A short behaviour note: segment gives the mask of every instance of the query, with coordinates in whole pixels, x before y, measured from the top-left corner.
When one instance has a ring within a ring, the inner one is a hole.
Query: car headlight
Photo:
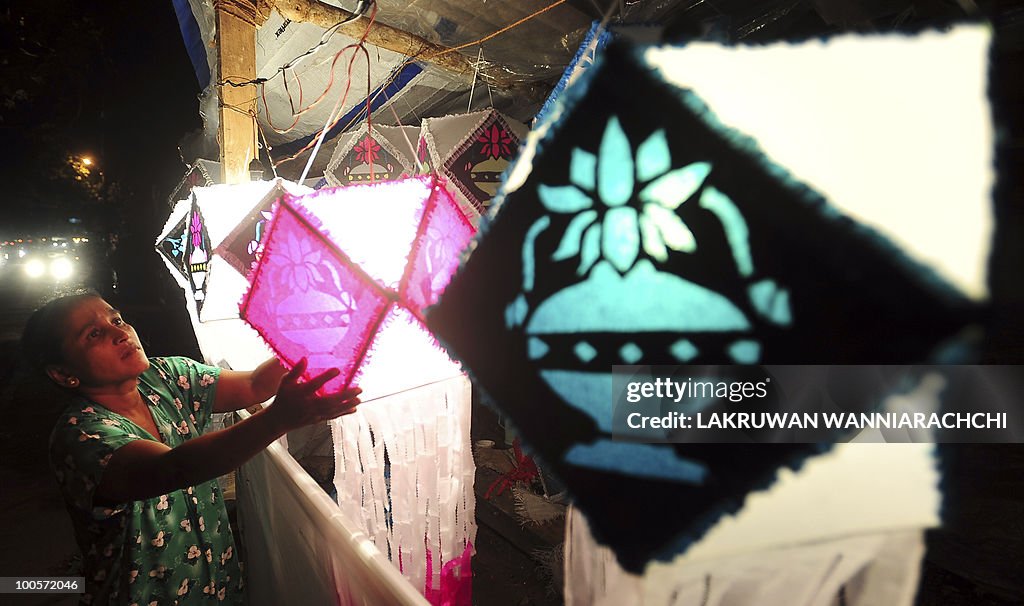
[[[31,278],[36,278],[40,277],[45,273],[46,269],[45,263],[39,259],[30,259],[25,265],[25,273]]]
[[[62,258],[53,259],[50,266],[50,272],[53,277],[58,280],[68,279],[73,273],[74,267],[71,261],[67,258]]]

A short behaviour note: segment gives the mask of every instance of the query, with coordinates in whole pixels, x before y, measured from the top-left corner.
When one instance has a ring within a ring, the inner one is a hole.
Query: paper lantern
[[[394,317],[380,321],[385,327],[367,349],[361,384],[365,386],[364,399],[376,401],[331,424],[334,448],[326,441],[324,456],[335,456],[335,482],[340,494],[357,496],[341,500],[343,519],[375,543],[413,585],[436,604],[449,595],[464,596],[472,583],[469,561],[476,532],[473,489],[474,467],[469,438],[471,397],[469,381],[417,326],[424,306],[432,304],[457,263],[457,255],[472,233],[445,190],[434,191],[429,176],[405,184],[384,184],[350,191],[347,197],[324,191],[306,198],[296,198],[311,190],[282,180],[195,188],[194,193],[214,253],[209,262],[204,305],[198,311],[182,266],[192,200],[183,200],[174,208],[157,246],[187,296],[185,301],[204,359],[227,368],[250,369],[275,355],[256,331],[238,316],[239,306],[268,237],[274,201],[287,194],[310,205],[302,213],[317,211],[324,225],[342,223],[335,232],[353,257],[375,255],[371,243],[359,239],[364,234],[387,243],[379,259],[371,258],[364,267],[393,286],[389,295],[410,310],[404,326]],[[287,334],[309,337],[316,331],[293,325]],[[292,432],[288,444],[302,445],[301,432]],[[298,298],[321,297],[308,288]],[[255,482],[253,494],[272,488]],[[405,216],[405,230],[397,210],[415,216]],[[337,336],[330,327],[322,333]],[[259,283],[270,284],[265,274]]]
[[[181,212],[178,220],[161,234],[156,243],[156,249],[161,254],[171,271],[185,278],[185,251],[188,234],[188,212]]]
[[[492,220],[429,319],[429,326],[473,372],[477,383],[512,420],[524,439],[564,480],[599,541],[613,548],[625,570],[638,573],[651,558],[670,558],[683,551],[721,514],[737,510],[750,490],[770,484],[778,470],[820,452],[816,444],[776,444],[738,449],[735,445],[642,444],[611,440],[612,364],[906,363],[924,361],[968,322],[976,290],[947,270],[960,257],[979,258],[974,216],[985,211],[989,182],[983,178],[992,139],[921,138],[908,125],[953,111],[981,133],[988,132],[983,83],[985,35],[979,28],[960,29],[951,37],[925,36],[923,49],[906,38],[780,45],[746,77],[721,78],[733,63],[761,59],[764,48],[722,48],[706,66],[709,77],[700,83],[731,85],[733,98],[802,145],[803,154],[817,160],[845,148],[842,138],[815,141],[817,133],[845,130],[876,151],[844,154],[839,169],[883,197],[905,185],[898,181],[872,181],[875,174],[858,166],[906,142],[919,146],[951,173],[970,175],[969,196],[935,189],[927,205],[961,217],[967,237],[943,244],[960,250],[935,258],[905,243],[900,229],[887,222],[904,201],[892,198],[879,214],[855,214],[857,198],[838,185],[823,188],[830,201],[798,179],[812,181],[817,175],[787,155],[766,156],[746,133],[723,124],[701,96],[702,89],[680,75],[693,61],[694,46],[639,49],[614,45],[561,99],[560,119],[540,124],[509,174]],[[758,95],[744,95],[742,85],[763,79],[769,92],[782,71],[806,54],[818,57],[820,73],[855,84],[843,88],[846,103],[877,108],[880,100],[915,98],[881,133],[872,125],[888,115],[838,111],[830,115],[815,95],[832,88],[807,79],[807,69],[775,92],[787,101],[766,114]],[[930,187],[936,165],[909,166],[916,154],[886,159]],[[858,78],[895,72],[897,87],[866,84]],[[884,41],[882,59],[864,68],[864,51]],[[915,69],[896,59],[909,47]],[[929,125],[938,133],[948,120],[936,118]],[[950,89],[939,96],[930,84],[944,84]]]
[[[254,188],[252,192],[235,187],[234,191],[239,192],[232,200],[223,195],[211,199],[211,203],[221,206],[228,204],[251,206],[240,220],[236,219],[237,210],[228,220],[236,220],[237,224],[215,249],[214,253],[244,277],[249,277],[259,257],[273,205],[280,197],[288,193],[297,194],[308,192],[308,188],[278,179],[271,182],[270,190],[265,192],[253,206],[251,199],[265,188]]]
[[[208,230],[193,194],[192,207],[189,214],[189,234],[186,241],[185,258],[187,265],[187,270],[194,299],[200,309],[205,298],[207,285],[206,281],[208,274],[211,249]]]
[[[201,211],[193,194],[191,201],[181,201],[176,207],[156,242],[156,248],[179,284],[185,289],[192,304],[197,311],[201,310],[206,297],[207,281],[211,251],[209,234]]]
[[[490,109],[483,111],[460,115],[423,119],[421,127],[421,149],[425,157],[429,159],[427,170],[437,170],[449,179],[461,207],[466,215],[474,219],[482,213],[496,193],[503,173],[517,153],[520,141],[527,129],[520,123],[504,116],[495,110]]]
[[[238,369],[253,368],[272,355],[252,329],[239,319],[238,302],[249,286],[243,271],[258,251],[257,246],[248,246],[259,233],[258,220],[263,218],[262,209],[270,209],[274,200],[285,192],[304,193],[310,190],[282,180],[269,182],[256,181],[235,185],[220,185],[193,188],[191,199],[179,201],[172,212],[157,243],[157,249],[175,280],[186,293],[186,306],[203,356],[208,362]],[[198,248],[191,243],[193,218],[197,218],[201,226]],[[198,272],[193,276],[190,261],[194,256]],[[207,259],[204,271],[200,261],[204,252]],[[196,299],[194,292],[202,293],[201,299]]]
[[[269,227],[264,252],[251,279],[253,284],[241,304],[242,315],[285,362],[293,366],[301,357],[308,357],[308,377],[335,366],[343,373],[324,387],[327,392],[339,391],[358,380],[367,399],[457,375],[460,371],[422,325],[425,307],[433,305],[457,267],[459,254],[475,231],[441,180],[428,176],[389,182],[322,190],[303,197],[282,197]]]
[[[416,142],[420,130],[414,127],[404,127],[374,126],[371,131],[364,125],[354,131],[341,136],[324,176],[330,186],[344,186],[361,183],[393,180],[416,173],[412,147]]]

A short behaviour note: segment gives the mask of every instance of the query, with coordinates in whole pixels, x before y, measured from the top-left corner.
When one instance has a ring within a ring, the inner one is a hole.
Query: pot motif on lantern
[[[574,147],[569,167],[569,185],[538,185],[538,196],[547,213],[532,223],[522,247],[523,275],[521,294],[506,308],[506,328],[522,331],[528,357],[538,365],[541,379],[565,401],[590,416],[602,432],[612,433],[611,400],[605,395],[612,392],[611,364],[641,364],[650,353],[655,360],[674,359],[681,363],[699,362],[703,354],[720,360],[723,353],[738,364],[758,363],[762,344],[753,336],[753,324],[744,309],[754,309],[764,321],[783,327],[792,323],[787,291],[768,278],[747,282],[748,304],[733,301],[720,292],[659,268],[674,253],[696,253],[699,240],[676,211],[684,204],[698,204],[719,220],[740,277],[748,280],[754,273],[744,217],[729,197],[707,182],[714,166],[705,161],[674,167],[664,130],[657,130],[637,146],[635,155],[618,119],[612,115],[605,127],[597,154]],[[562,288],[530,309],[527,299],[535,280],[538,237],[558,222],[566,226],[550,259],[555,262],[575,260],[580,281]],[[637,468],[620,470],[637,474],[657,449],[647,445],[634,445],[639,452],[621,461]],[[591,446],[576,446],[565,455],[573,464],[587,466]],[[665,480],[685,478],[691,475],[663,465],[669,472]],[[703,351],[708,347],[725,348],[711,352]],[[667,462],[672,451],[664,447]]]
[[[502,175],[518,150],[520,139],[502,116],[493,110],[486,119],[445,162],[444,170],[450,177],[453,182],[479,212],[488,207],[500,184]]]

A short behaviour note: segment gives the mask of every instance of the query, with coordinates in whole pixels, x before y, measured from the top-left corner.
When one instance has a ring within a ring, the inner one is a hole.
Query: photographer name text
[[[874,412],[870,413],[826,412],[797,413],[783,412],[721,412],[688,414],[675,412],[652,416],[634,412],[626,416],[626,423],[630,429],[768,429],[922,429],[1005,429],[1007,425],[1007,413],[970,413]]]

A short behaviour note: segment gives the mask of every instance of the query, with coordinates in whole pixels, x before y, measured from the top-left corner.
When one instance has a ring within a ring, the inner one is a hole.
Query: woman
[[[28,359],[71,396],[70,403],[57,422],[50,438],[50,457],[83,554],[86,580],[83,604],[189,604],[207,600],[217,603],[243,603],[243,577],[222,497],[215,478],[234,469],[290,430],[353,412],[358,402],[358,388],[322,397],[315,392],[339,372],[334,368],[304,383],[298,381],[307,366],[304,358],[288,374],[272,359],[250,372],[224,370],[181,357],[147,359],[135,330],[98,294],[89,292],[56,299],[35,312],[27,324],[22,340]],[[275,404],[226,429],[207,432],[212,413],[238,410],[267,400],[276,394]]]

